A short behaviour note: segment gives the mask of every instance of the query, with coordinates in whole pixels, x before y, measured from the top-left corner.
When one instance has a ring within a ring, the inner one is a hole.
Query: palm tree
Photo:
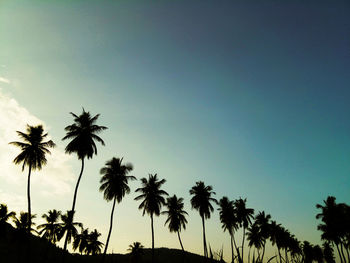
[[[80,173],[75,188],[72,207],[71,211],[73,211],[72,217],[74,217],[75,208],[77,193],[80,181],[83,173],[84,167],[84,162],[85,158],[91,159],[95,153],[97,155],[97,147],[95,141],[99,142],[103,145],[105,145],[104,141],[97,135],[108,127],[95,125],[99,115],[99,113],[93,117],[87,112],[83,109],[82,114],[78,116],[72,112],[70,113],[74,118],[74,123],[66,127],[65,126],[66,136],[61,140],[72,139],[65,148],[65,152],[69,154],[76,153],[78,157],[82,164]],[[68,236],[66,236],[64,246],[64,250],[68,249],[67,248]]]
[[[83,224],[78,222],[73,222],[73,216],[74,212],[72,211],[67,211],[67,213],[62,215],[61,217],[62,223],[60,223],[60,229],[59,236],[59,240],[65,235],[66,235],[65,242],[70,243],[75,236],[77,236],[78,232],[77,227],[83,228]]]
[[[180,237],[180,234],[182,227],[185,231],[187,222],[186,217],[189,214],[183,209],[184,207],[183,198],[179,198],[175,195],[167,199],[167,201],[166,205],[168,210],[161,213],[167,215],[167,219],[164,225],[168,224],[169,231],[172,232],[176,232],[183,252],[184,252],[184,248]]]
[[[244,259],[244,245],[245,235],[245,231],[249,226],[251,223],[251,219],[253,218],[254,210],[254,209],[246,207],[246,199],[238,198],[240,199],[235,200],[234,204],[236,209],[236,213],[238,220],[240,226],[243,227],[242,247],[242,252],[241,256],[242,262]]]
[[[86,250],[87,255],[93,255],[100,254],[102,249],[103,243],[98,240],[98,239],[101,235],[101,233],[99,233],[95,228],[95,230],[91,232],[88,236]]]
[[[55,244],[59,239],[60,225],[58,221],[61,215],[61,211],[54,210],[56,209],[48,211],[48,214],[41,215],[43,216],[41,217],[45,219],[47,223],[42,224],[37,227],[37,229],[41,229],[42,230],[38,233],[43,237],[53,244]]]
[[[255,261],[262,262],[262,260],[260,260],[260,249],[263,247],[264,243],[263,238],[260,227],[256,222],[251,225],[251,226],[247,228],[247,240],[249,241],[248,245],[250,248],[254,246],[258,251],[258,255]],[[254,253],[255,255],[255,252]],[[249,260],[248,261],[249,263]]]
[[[263,244],[263,249],[261,257],[261,262],[263,262],[263,260],[265,252],[266,240],[268,239],[269,235],[269,222],[271,218],[271,215],[267,214],[263,211],[257,214],[255,218],[255,223],[259,226],[261,233]]]
[[[89,230],[90,229],[86,228],[87,229],[81,228],[81,230],[80,234],[76,234],[73,242],[72,247],[74,251],[78,249],[80,254],[86,253],[86,251],[88,244],[89,234]]]
[[[0,225],[2,225],[8,221],[8,220],[12,218],[13,220],[15,217],[16,213],[14,212],[10,212],[9,213],[8,208],[6,204],[0,204]]]
[[[47,141],[43,141],[47,136],[48,134],[44,132],[42,125],[34,126],[27,125],[26,132],[17,131],[18,136],[24,141],[22,142],[17,141],[9,143],[20,148],[22,152],[12,161],[16,164],[22,164],[22,171],[24,171],[25,166],[28,166],[27,196],[28,204],[28,212],[29,216],[26,218],[29,220],[27,226],[30,227],[31,225],[31,205],[30,190],[30,186],[31,170],[41,170],[42,166],[46,164],[47,160],[45,155],[51,153],[47,148],[53,148],[55,145],[52,140]],[[28,233],[30,230],[28,227]]]
[[[201,217],[202,218],[203,236],[204,257],[208,257],[208,251],[206,243],[205,228],[205,219],[209,219],[211,214],[214,210],[213,206],[212,206],[211,202],[218,203],[216,199],[211,197],[211,196],[216,194],[213,191],[212,186],[205,186],[204,182],[200,181],[195,183],[197,184],[190,189],[189,193],[194,196],[190,199],[192,208],[198,210]]]
[[[29,214],[26,212],[20,212],[20,216],[19,218],[15,217],[14,218],[13,222],[15,223],[16,229],[22,232],[23,231],[24,231],[28,232],[28,228],[29,229],[29,233],[33,233],[38,234],[34,227],[35,227],[36,223],[33,222],[33,219],[37,218],[36,217],[35,213],[30,215],[31,219],[29,221],[28,217]],[[29,227],[28,224],[30,222],[31,225]]]
[[[335,261],[333,249],[330,245],[331,244],[327,242],[323,244],[323,252],[324,258],[327,263],[335,263]]]
[[[133,170],[132,164],[122,164],[123,158],[119,159],[113,157],[111,160],[107,161],[104,167],[100,170],[100,174],[103,175],[100,181],[101,185],[99,190],[104,193],[104,199],[108,201],[113,201],[113,203],[110,220],[110,226],[106,243],[102,260],[103,263],[107,251],[110,237],[112,231],[113,217],[116,201],[120,203],[125,195],[130,193],[130,189],[128,185],[128,180],[136,180],[135,176],[128,176],[128,173]]]
[[[134,262],[137,263],[139,259],[144,253],[143,248],[145,247],[139,242],[133,242],[133,244],[129,245],[128,251],[131,253],[129,253],[132,257]]]
[[[152,244],[152,262],[154,262],[154,236],[153,217],[154,215],[159,216],[161,210],[161,206],[166,204],[165,200],[163,196],[167,196],[169,194],[159,188],[167,181],[164,179],[158,181],[157,174],[149,174],[148,180],[145,178],[141,178],[141,183],[143,187],[136,189],[136,192],[142,193],[134,199],[137,200],[142,200],[142,201],[138,208],[143,210],[143,217],[145,213],[149,214],[151,219]]]
[[[234,253],[233,244],[234,244],[239,262],[241,262],[239,250],[238,250],[234,236],[234,232],[238,229],[238,223],[237,218],[235,214],[234,202],[230,200],[225,196],[219,200],[219,209],[218,207],[220,217],[220,221],[221,221],[224,232],[227,230],[230,235],[231,251],[232,256],[232,260],[231,262],[233,263],[235,258]]]

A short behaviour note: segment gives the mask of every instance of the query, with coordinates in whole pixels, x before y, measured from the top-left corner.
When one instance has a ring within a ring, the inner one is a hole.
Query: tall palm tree
[[[13,162],[16,164],[22,164],[22,172],[27,165],[28,167],[27,192],[28,208],[28,212],[29,216],[27,217],[28,221],[28,232],[30,232],[31,220],[31,207],[30,186],[31,170],[41,170],[42,166],[47,163],[46,155],[51,153],[48,148],[53,148],[55,145],[52,140],[44,141],[48,134],[44,132],[42,125],[34,126],[27,125],[26,132],[17,131],[18,136],[24,141],[20,141],[10,142],[10,144],[14,145],[20,148],[21,150],[20,154],[16,156]]]
[[[254,209],[246,207],[246,199],[238,198],[240,199],[235,200],[234,205],[235,205],[236,213],[237,218],[240,226],[243,227],[242,246],[242,251],[241,256],[242,262],[244,259],[244,247],[245,235],[245,231],[249,226],[251,224],[251,220],[253,217],[254,213]]]
[[[88,111],[87,113],[83,108],[82,114],[78,116],[72,112],[70,113],[74,118],[74,124],[65,127],[66,135],[62,140],[72,139],[65,148],[65,152],[69,154],[76,153],[80,161],[81,159],[81,169],[75,188],[72,207],[71,211],[73,211],[72,215],[74,218],[75,207],[78,189],[81,178],[83,173],[84,167],[84,162],[85,158],[90,159],[92,158],[94,154],[97,154],[97,147],[95,141],[99,142],[103,145],[105,145],[104,141],[97,135],[108,127],[100,126],[96,125],[96,122],[100,114],[96,114],[93,118]],[[68,249],[67,248],[68,237],[67,235],[64,244],[64,250]]]
[[[10,219],[14,219],[16,214],[16,213],[12,211],[13,212],[9,212],[8,209],[7,205],[5,204],[0,204],[0,225],[4,224],[5,223]]]
[[[260,259],[260,250],[263,246],[264,243],[263,238],[260,227],[255,221],[251,226],[247,228],[247,235],[248,245],[250,248],[254,246],[258,251],[258,255],[256,259],[257,262],[262,262]],[[255,255],[255,252],[254,253]]]
[[[178,236],[179,242],[181,246],[183,252],[184,252],[184,248],[180,237],[180,233],[182,229],[182,227],[185,231],[187,222],[186,217],[188,214],[184,209],[184,207],[183,198],[179,198],[175,195],[167,199],[167,201],[166,206],[168,210],[161,213],[167,215],[167,218],[164,225],[168,224],[169,231],[172,232],[176,232]]]
[[[49,213],[41,216],[46,220],[46,223],[42,224],[37,227],[38,231],[40,229],[42,230],[38,233],[43,237],[53,244],[55,244],[59,239],[59,234],[61,226],[58,222],[61,216],[61,211],[58,211],[54,209],[47,212]]]
[[[86,251],[87,255],[93,255],[100,254],[102,249],[103,243],[98,240],[98,239],[101,235],[101,233],[99,233],[95,228],[95,230],[91,232],[88,236],[88,240],[86,248]]]
[[[104,199],[108,201],[113,201],[113,203],[110,220],[110,226],[102,260],[103,263],[107,252],[110,236],[111,236],[113,220],[113,216],[116,202],[120,203],[125,195],[130,193],[130,189],[128,185],[129,180],[136,180],[135,176],[128,176],[128,173],[133,170],[132,164],[122,164],[123,158],[119,159],[113,157],[111,160],[107,161],[104,167],[99,171],[102,176],[100,181],[101,185],[99,189],[104,195]]]
[[[203,237],[204,257],[208,257],[208,251],[206,242],[205,229],[205,219],[209,219],[214,209],[211,203],[213,203],[212,202],[216,204],[218,203],[216,199],[211,196],[216,194],[213,190],[212,186],[205,186],[204,182],[200,181],[195,183],[197,184],[191,188],[189,192],[193,196],[190,201],[191,203],[192,209],[194,209],[198,210],[200,215],[202,219]]]
[[[263,262],[264,254],[265,254],[266,240],[268,239],[269,235],[269,225],[271,217],[271,215],[267,214],[263,211],[261,212],[260,212],[256,215],[255,220],[256,224],[259,226],[261,233],[263,244],[262,249],[261,262]]]
[[[62,215],[61,218],[62,222],[60,224],[59,240],[65,235],[66,235],[65,242],[70,243],[75,236],[77,236],[78,232],[77,227],[83,228],[83,224],[78,222],[73,222],[73,216],[74,212],[72,211],[67,211],[67,213]]]
[[[142,201],[138,208],[143,210],[143,217],[146,213],[150,215],[151,221],[152,243],[152,262],[154,262],[154,236],[153,217],[154,215],[159,216],[161,211],[161,207],[166,204],[165,200],[163,196],[167,196],[169,194],[160,188],[167,181],[164,179],[158,181],[157,174],[149,174],[148,180],[145,178],[141,178],[141,183],[143,187],[136,189],[136,192],[142,193],[134,199],[137,200],[142,200]]]
[[[238,261],[241,262],[240,255],[234,236],[234,232],[238,229],[238,223],[237,218],[235,212],[234,202],[230,200],[225,196],[219,200],[219,208],[218,208],[223,230],[228,232],[230,235],[231,250],[232,258],[231,262],[234,263],[234,257],[235,259],[233,246],[234,244],[237,254]]]

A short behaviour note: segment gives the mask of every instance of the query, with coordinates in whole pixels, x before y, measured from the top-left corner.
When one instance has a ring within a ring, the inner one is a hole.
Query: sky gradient
[[[93,114],[101,113],[98,123],[110,128],[101,134],[106,143],[105,147],[99,146],[97,156],[87,162],[78,194],[76,219],[91,229],[98,228],[104,243],[108,228],[111,204],[104,201],[99,191],[99,169],[114,155],[134,164],[133,175],[139,179],[153,172],[168,180],[163,189],[185,199],[185,207],[189,214],[188,230],[183,233],[184,248],[197,253],[202,251],[200,218],[197,212],[190,209],[189,190],[199,179],[213,186],[218,199],[225,195],[232,199],[243,197],[256,212],[263,210],[301,239],[316,243],[321,240],[317,227],[315,205],[330,195],[336,196],[338,201],[350,203],[350,106],[349,72],[350,66],[350,3],[345,1],[277,1],[167,1],[34,1],[2,0],[0,4],[0,157],[0,201],[8,204],[10,209],[25,210],[26,173],[11,163],[17,151],[6,143],[17,138],[14,130],[24,130],[25,124],[44,123],[57,147],[46,168],[33,174],[32,193],[32,210],[39,215],[53,208],[65,211],[70,208],[80,164],[76,157],[64,155],[64,127],[73,122],[69,112],[80,113],[83,107]],[[134,191],[141,183],[137,181],[131,183],[132,193],[116,207],[115,220],[109,251],[124,253],[131,242],[139,241],[147,247],[151,246],[150,220],[138,210]],[[223,245],[229,255],[229,235],[222,233],[217,210],[207,224],[208,241],[216,251]],[[155,219],[155,247],[179,247],[176,235],[168,233],[163,216]]]

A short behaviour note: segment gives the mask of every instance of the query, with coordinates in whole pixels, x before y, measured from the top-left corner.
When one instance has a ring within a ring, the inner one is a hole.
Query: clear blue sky
[[[231,198],[247,197],[249,206],[259,211],[264,210],[303,240],[318,242],[320,234],[316,231],[315,206],[329,195],[335,195],[339,201],[350,203],[350,106],[349,70],[350,66],[350,1],[279,1],[32,1],[2,0],[0,4],[0,63],[1,91],[48,125],[53,140],[63,148],[64,127],[73,121],[68,112],[80,113],[82,106],[93,114],[101,113],[99,123],[110,128],[100,136],[106,141],[106,147],[99,147],[98,156],[89,162],[79,191],[77,217],[88,224],[90,228],[97,228],[106,236],[110,207],[98,192],[99,170],[111,156],[123,157],[135,165],[134,175],[139,178],[155,172],[168,181],[164,189],[185,198],[186,208],[190,211],[188,190],[200,179],[213,186],[219,199],[225,194]],[[111,250],[123,252],[132,241],[141,240],[146,246],[150,246],[149,218],[142,218],[132,194],[117,208]],[[184,235],[184,245],[194,252],[201,252],[200,217],[194,210],[190,215],[189,229]],[[178,247],[176,238],[163,227],[164,218],[158,218],[156,246]],[[221,235],[217,212],[208,224],[209,239],[220,242],[226,235]],[[60,201],[51,200],[62,210],[68,210],[72,197],[72,190]],[[49,201],[46,205],[33,203],[34,211],[40,214],[52,208]],[[69,162],[76,177],[79,171],[79,162],[73,157]],[[130,218],[135,218],[136,232],[123,233],[130,223]],[[11,184],[6,182],[6,191],[11,192]],[[138,187],[140,183],[134,182],[131,189]]]

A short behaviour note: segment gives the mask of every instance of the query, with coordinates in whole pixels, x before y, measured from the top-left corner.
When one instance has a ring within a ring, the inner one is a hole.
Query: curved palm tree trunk
[[[153,218],[153,214],[151,214],[151,224],[152,240],[152,263],[154,262],[154,233]]]
[[[113,222],[114,209],[115,209],[116,198],[114,198],[111,214],[110,221],[110,226],[108,234],[106,243],[103,255],[102,260],[101,262],[103,263],[105,261],[105,257],[107,252],[109,242],[112,230]]]
[[[349,251],[348,247],[345,246],[345,250],[347,254],[348,262],[350,263],[350,258]]]
[[[78,178],[78,180],[75,188],[73,200],[73,203],[71,211],[73,211],[72,218],[72,223],[73,221],[74,216],[74,212],[76,201],[77,193],[80,181],[83,173],[84,167],[84,158],[82,158],[82,164],[80,174]],[[65,252],[67,250],[68,236],[67,234],[65,240],[64,244],[64,248]]]
[[[177,231],[178,237],[182,250],[183,252],[184,250],[184,248],[181,240],[179,231]]]
[[[30,189],[30,185],[31,169],[31,165],[29,165],[28,179],[27,186],[27,192],[28,208],[28,216],[27,220],[28,225],[27,228],[28,226],[27,230],[29,234],[30,233],[31,227],[31,206]]]
[[[231,263],[234,263],[234,255],[233,242],[233,238],[231,232],[230,235],[230,239],[231,243],[230,241],[231,245],[231,252],[232,258]]]
[[[206,242],[205,229],[205,223],[204,216],[202,216],[202,220],[203,234],[203,241],[204,253],[204,257],[208,257],[207,248]]]

